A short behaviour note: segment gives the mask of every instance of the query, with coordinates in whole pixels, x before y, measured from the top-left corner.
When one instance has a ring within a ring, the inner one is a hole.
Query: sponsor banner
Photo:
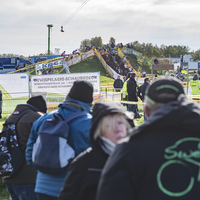
[[[124,48],[123,53],[128,54],[133,54],[140,58],[142,58],[142,54],[132,49],[125,49]]]
[[[46,96],[46,98],[50,98],[51,95],[48,93],[54,94],[61,94],[65,96],[67,95],[70,90],[75,80],[86,80],[92,83],[94,88],[94,96],[98,94],[100,99],[100,73],[98,72],[91,72],[89,73],[81,73],[65,74],[45,75],[35,75],[31,76],[31,90],[33,95],[35,95],[42,94]],[[51,96],[55,98],[56,95]]]
[[[55,56],[56,55],[60,55],[60,48],[55,48],[54,51]]]
[[[49,67],[53,68],[55,66],[63,65],[63,60],[55,60],[57,61],[42,64],[37,64],[35,67],[36,70],[39,70],[45,68],[51,68]]]
[[[90,51],[81,55],[77,55],[76,57],[71,60],[67,61],[63,63],[63,66],[67,74],[69,74],[70,73],[69,68],[70,66],[79,62],[83,60],[84,59],[85,59],[94,55],[94,54],[93,50]]]
[[[75,64],[81,61],[82,60],[80,55],[78,56],[77,56],[72,60],[73,64]]]
[[[88,51],[88,52],[83,54],[82,57],[82,59],[85,59],[94,55],[94,51],[92,50]]]

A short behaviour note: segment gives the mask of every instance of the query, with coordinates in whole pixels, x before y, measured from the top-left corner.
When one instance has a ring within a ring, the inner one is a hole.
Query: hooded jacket
[[[168,200],[176,199],[187,200],[189,199],[196,200],[200,199],[200,180],[199,176],[200,156],[200,106],[196,103],[189,100],[182,94],[177,101],[170,102],[159,109],[152,114],[149,119],[145,121],[143,125],[138,128],[131,130],[131,136],[127,137],[122,143],[118,145],[106,164],[101,177],[96,200],[109,200],[113,199],[118,200],[124,199],[129,200],[153,200],[157,199]]]
[[[60,194],[59,200],[95,200],[96,192],[101,172],[109,155],[105,153],[102,149],[102,141],[100,137],[94,138],[94,134],[98,125],[99,121],[105,116],[109,114],[115,113],[119,113],[124,114],[123,106],[119,103],[115,104],[108,102],[110,103],[96,103],[93,110],[93,114],[92,123],[90,131],[91,148],[88,149],[73,160],[73,161],[70,165],[68,170],[68,174],[63,187]]]
[[[36,178],[37,173],[36,172],[32,167],[27,165],[25,159],[25,154],[26,144],[28,140],[30,132],[32,125],[38,118],[42,116],[42,113],[35,107],[29,104],[21,104],[17,105],[13,113],[20,111],[30,110],[31,111],[23,115],[20,119],[17,124],[17,132],[18,140],[20,147],[21,151],[24,152],[24,163],[20,170],[13,176],[9,178],[3,178],[3,183],[20,184],[35,184]],[[13,122],[15,119],[16,117],[17,116],[12,114],[7,118],[7,122]]]
[[[90,106],[86,103],[76,100],[67,100],[59,105],[58,111],[64,118],[75,112],[80,112],[87,111],[88,113],[87,115],[75,119],[69,122],[69,131],[68,142],[70,146],[74,149],[76,155],[78,155],[89,147],[90,147],[89,134],[91,123],[91,119],[92,117],[90,113]],[[52,175],[44,173],[38,171],[35,190],[36,193],[40,193],[55,197],[58,197],[66,176],[68,170],[67,168],[64,172],[58,175]],[[36,121],[35,122],[32,127],[26,150],[26,160],[28,165],[32,165],[32,158],[33,144],[36,142],[38,134],[38,130],[42,122],[46,119],[51,119],[51,113],[47,113]]]

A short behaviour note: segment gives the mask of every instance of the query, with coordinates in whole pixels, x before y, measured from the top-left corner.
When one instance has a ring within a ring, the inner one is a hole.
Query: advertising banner
[[[79,80],[86,80],[92,83],[94,88],[94,92],[93,99],[94,97],[94,102],[96,102],[100,101],[100,72],[91,72],[87,73],[81,73],[65,74],[39,75],[35,75],[31,76],[31,88],[32,94],[33,96],[38,95],[43,95],[47,102],[49,108],[50,104],[53,104],[53,106],[62,102],[63,102],[66,96],[69,92],[72,86],[74,81]]]
[[[37,64],[35,67],[36,72],[38,70],[40,70],[44,68],[51,68],[49,67],[53,68],[54,66],[58,66],[63,64],[63,60],[55,60],[57,61],[42,64]]]

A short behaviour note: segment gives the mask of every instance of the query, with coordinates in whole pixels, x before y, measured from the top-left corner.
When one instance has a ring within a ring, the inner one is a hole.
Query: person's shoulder
[[[87,160],[88,162],[92,159],[93,155],[93,151],[91,147],[90,147],[81,153],[75,158],[73,160],[71,163],[71,165],[76,166],[81,168],[83,165],[83,164],[87,164]]]

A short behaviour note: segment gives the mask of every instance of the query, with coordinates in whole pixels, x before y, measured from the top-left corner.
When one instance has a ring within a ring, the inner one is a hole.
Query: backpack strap
[[[20,113],[16,118],[13,123],[16,125],[22,116],[31,111],[32,110],[23,110],[25,111],[21,111]]]

